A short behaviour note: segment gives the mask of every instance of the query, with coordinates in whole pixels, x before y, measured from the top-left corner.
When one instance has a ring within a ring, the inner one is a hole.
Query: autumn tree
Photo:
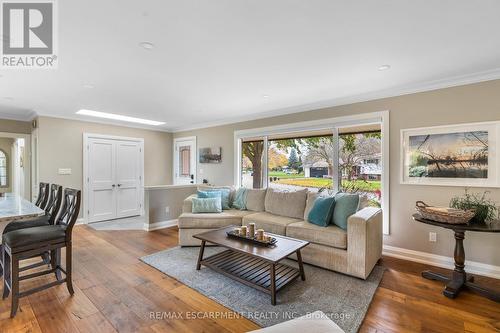
[[[274,170],[279,169],[288,164],[288,160],[285,154],[284,154],[280,151],[274,147],[270,147],[268,153],[268,167],[270,170]]]

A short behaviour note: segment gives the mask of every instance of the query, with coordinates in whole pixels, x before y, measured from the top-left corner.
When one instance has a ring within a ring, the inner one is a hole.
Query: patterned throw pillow
[[[246,210],[246,200],[248,191],[247,189],[242,187],[238,189],[235,195],[234,201],[233,202],[232,207],[241,210]]]
[[[228,188],[215,188],[213,189],[208,189],[198,190],[198,197],[201,198],[205,198],[214,197],[218,196],[221,197],[222,207],[222,209],[226,210],[231,208],[231,204],[230,200],[231,190]],[[199,196],[201,192],[202,196]]]
[[[192,201],[192,213],[221,213],[222,211],[221,197],[216,197],[214,198],[193,198]]]
[[[200,198],[212,198],[221,197],[222,195],[221,191],[215,191],[208,190],[202,191],[198,190],[197,193],[197,197]]]

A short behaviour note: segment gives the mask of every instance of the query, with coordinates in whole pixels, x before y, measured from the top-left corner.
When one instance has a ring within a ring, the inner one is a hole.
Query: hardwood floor
[[[76,226],[74,232],[74,279],[75,295],[70,297],[64,284],[22,299],[18,315],[13,319],[9,319],[10,299],[0,301],[0,332],[44,332],[48,333],[69,332],[242,332],[258,328],[256,324],[244,318],[231,318],[231,311],[197,292],[139,261],[139,257],[177,245],[177,230],[173,228],[151,232],[135,231],[96,231],[86,226]],[[429,266],[391,258],[384,258],[381,262],[387,269],[359,332],[500,332],[500,305],[468,292],[463,292],[457,300],[451,300],[441,295],[443,284],[422,279],[419,274]],[[179,319],[180,315],[199,313],[225,313],[226,317],[215,318]],[[478,277],[477,281],[486,282],[500,290],[500,280]],[[21,288],[41,284],[51,277],[21,283]],[[170,313],[170,318],[153,318],[157,312]]]

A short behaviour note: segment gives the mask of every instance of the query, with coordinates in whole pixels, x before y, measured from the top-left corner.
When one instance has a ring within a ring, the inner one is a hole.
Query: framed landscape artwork
[[[199,163],[222,163],[221,147],[216,147],[218,148],[212,147],[209,147],[205,148],[200,148],[199,151]]]
[[[402,184],[410,184],[482,187],[500,187],[498,171],[499,163],[498,141],[500,134],[500,122],[495,122],[466,124],[423,128],[401,130],[401,166]]]

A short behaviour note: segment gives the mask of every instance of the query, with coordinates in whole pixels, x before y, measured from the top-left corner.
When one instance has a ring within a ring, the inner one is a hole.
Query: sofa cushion
[[[334,207],[335,203],[335,197],[318,197],[315,201],[314,205],[309,214],[307,221],[313,224],[323,227],[327,227],[331,222]]]
[[[192,213],[218,213],[222,212],[222,208],[221,197],[216,197],[212,198],[193,198],[192,201],[193,204],[192,209]]]
[[[260,212],[265,211],[265,205],[266,189],[249,189],[247,190],[246,201],[246,209],[252,211]]]
[[[354,214],[358,211],[359,203],[359,194],[344,193],[340,192],[335,195],[335,206],[332,219],[332,223],[345,230],[347,230],[347,221],[350,216]]]
[[[184,213],[179,216],[178,220],[178,224],[179,228],[183,228],[187,229],[198,228],[205,229],[218,228],[227,226],[232,225],[241,225],[242,217],[246,215],[251,214],[253,212],[235,210],[231,209],[232,210],[226,210],[221,213],[213,214],[215,213]]]
[[[289,191],[280,191],[270,188],[266,191],[265,204],[265,211],[273,214],[287,217],[299,219],[303,219],[306,202],[307,194],[307,189],[295,191],[287,192]]]
[[[330,225],[326,227],[323,227],[315,225],[306,221],[302,221],[294,223],[288,225],[286,231],[286,236],[300,239],[308,241],[312,243],[329,246],[341,249],[347,249],[347,232],[334,225]]]
[[[247,225],[250,223],[255,223],[256,229],[265,229],[263,231],[277,234],[284,235],[286,234],[286,228],[289,224],[300,221],[299,219],[276,215],[266,212],[261,212],[257,213],[252,213],[243,217],[242,221],[242,225]]]
[[[316,198],[320,196],[320,194],[315,192],[308,192],[306,202],[305,210],[303,219],[307,221],[308,219],[309,214],[314,205]]]

